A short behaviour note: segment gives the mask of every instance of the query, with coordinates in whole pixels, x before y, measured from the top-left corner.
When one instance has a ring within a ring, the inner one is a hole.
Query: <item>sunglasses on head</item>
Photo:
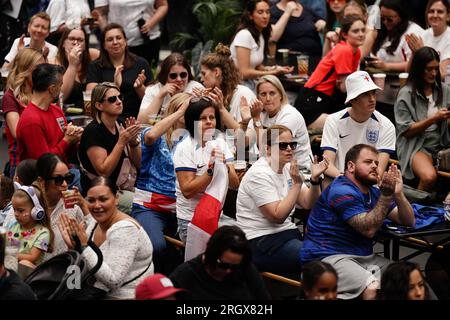
[[[75,177],[76,176],[72,173],[70,173],[64,176],[60,176],[52,177],[48,180],[53,180],[57,186],[61,186],[65,180],[68,183],[66,184],[71,184],[73,181]]]
[[[112,104],[116,102],[117,100],[118,99],[122,101],[123,101],[123,96],[124,95],[120,94],[117,96],[111,96],[101,101],[103,101],[107,100],[106,101]]]
[[[298,143],[295,141],[291,141],[293,142],[279,142],[278,145],[280,150],[287,150],[288,146],[289,146],[291,150],[295,150],[297,146]]]
[[[188,75],[188,73],[186,72],[182,72],[180,73],[169,73],[169,75],[168,75],[171,80],[173,80],[177,79],[178,75],[181,79],[185,79]]]
[[[225,263],[223,262],[219,259],[217,259],[216,263],[216,267],[223,270],[229,270],[233,271],[237,270],[240,266],[240,264],[235,264]]]

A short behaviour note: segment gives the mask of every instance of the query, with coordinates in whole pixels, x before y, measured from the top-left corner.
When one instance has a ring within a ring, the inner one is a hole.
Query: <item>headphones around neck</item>
[[[33,220],[38,221],[42,220],[45,216],[45,212],[39,200],[33,187],[31,186],[23,186],[16,182],[14,182],[15,188],[17,190],[21,190],[25,192],[30,198],[32,201],[34,206],[31,211],[31,216]]]

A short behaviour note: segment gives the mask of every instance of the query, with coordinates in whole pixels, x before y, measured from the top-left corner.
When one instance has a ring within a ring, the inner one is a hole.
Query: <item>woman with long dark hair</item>
[[[450,111],[447,106],[450,102],[450,90],[447,85],[442,85],[439,67],[439,55],[435,50],[429,47],[423,47],[416,52],[413,57],[407,84],[399,92],[394,108],[397,138],[397,151],[403,176],[408,179],[419,178],[418,189],[431,191],[437,179],[437,173],[434,165],[438,151],[450,145],[450,134],[449,125]]]
[[[293,67],[281,66],[263,66],[264,57],[268,50],[268,42],[271,35],[272,27],[270,23],[270,2],[267,0],[249,0],[245,6],[237,32],[230,46],[232,57],[242,76],[245,81],[245,85],[252,89],[254,88],[253,80],[260,76],[270,74],[279,75],[292,72]]]
[[[90,91],[99,83],[106,82],[113,82],[120,90],[123,95],[123,111],[121,116],[121,120],[128,117],[137,117],[141,100],[145,93],[145,89],[152,78],[150,67],[146,60],[129,52],[126,35],[123,26],[113,23],[107,25],[101,34],[100,39],[100,57],[89,64],[86,83],[87,82],[86,90]]]
[[[408,61],[411,57],[411,51],[406,41],[406,35],[413,34],[421,36],[424,31],[419,25],[409,20],[407,4],[404,0],[384,0],[380,2],[381,28],[378,33],[372,48],[372,53],[377,58],[369,63],[378,70],[404,72],[408,66]]]

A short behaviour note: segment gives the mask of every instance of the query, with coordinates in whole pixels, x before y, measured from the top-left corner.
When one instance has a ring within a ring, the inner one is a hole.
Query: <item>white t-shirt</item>
[[[374,111],[372,115],[367,121],[360,123],[353,120],[348,113],[348,109],[344,109],[328,116],[324,126],[321,145],[321,150],[330,150],[336,153],[335,165],[338,170],[343,172],[345,167],[345,156],[348,150],[355,145],[360,143],[371,145],[381,152],[394,153],[396,140],[395,131],[395,127],[389,119],[377,111]]]
[[[8,53],[4,59],[6,62],[10,63],[13,61],[16,56],[18,52],[18,48],[19,40],[21,38],[16,38],[13,43],[9,53]],[[55,46],[47,42],[45,42],[45,46],[48,47],[49,51],[47,58],[51,61],[57,58],[58,48]],[[29,47],[31,38],[30,37],[26,37],[25,36],[24,41],[25,48]]]
[[[57,30],[59,26],[65,23],[68,28],[80,27],[81,19],[85,17],[90,17],[91,15],[90,8],[87,0],[51,0],[46,10],[51,18],[51,25],[50,32],[53,32]]]
[[[312,152],[308,133],[304,118],[298,110],[289,104],[287,104],[273,117],[269,117],[266,112],[261,112],[261,122],[263,127],[267,128],[274,125],[283,125],[289,128],[292,132],[293,136],[293,140],[298,142],[298,145],[295,151],[295,155],[298,161],[299,166],[309,169],[311,164]],[[249,124],[249,128],[254,128],[253,120],[250,120]]]
[[[289,174],[289,163],[283,169],[283,173],[279,174],[274,171],[269,165],[265,157],[260,157],[245,174],[240,184],[237,198],[236,209],[236,214],[237,224],[245,233],[248,240],[262,236],[281,232],[287,230],[296,228],[296,226],[289,217],[281,224],[270,222],[263,214],[260,209],[261,206],[278,201],[280,201],[286,197],[292,184],[292,180]],[[303,183],[302,188],[307,188]]]
[[[224,139],[220,136],[215,140],[207,142],[205,147],[202,147],[190,136],[184,139],[178,144],[173,157],[174,167],[176,172],[183,171],[188,171],[195,172],[196,176],[202,176],[207,170],[209,161],[211,156],[211,152],[214,147],[218,147],[223,150],[227,161],[232,161],[233,157]],[[195,195],[189,199],[185,198],[181,191],[178,179],[176,180],[176,212],[177,218],[189,221],[191,220],[196,206],[204,193],[202,192]]]
[[[155,0],[95,0],[95,7],[99,7],[109,5],[108,19],[108,23],[117,23],[123,26],[126,34],[128,45],[132,47],[142,45],[144,42],[139,29],[138,20],[142,18],[147,20],[154,15],[155,11],[154,4]],[[160,37],[161,31],[160,33],[159,24],[156,24],[149,33],[149,38],[152,40]]]
[[[424,30],[420,26],[413,22],[410,22],[408,27],[404,34],[401,37],[399,44],[395,50],[393,55],[387,53],[385,49],[391,45],[391,41],[386,38],[383,44],[375,55],[385,62],[404,62],[410,59],[412,53],[405,39],[405,35],[408,35],[412,33],[420,37],[422,37]]]
[[[438,111],[438,109],[436,105],[432,95],[428,95],[430,96],[426,96],[426,97],[428,101],[427,118],[430,118],[434,116]],[[425,131],[429,132],[437,130],[438,126],[435,122],[434,124],[430,125]]]
[[[238,32],[230,46],[231,55],[237,67],[239,67],[239,64],[237,60],[236,47],[242,47],[247,48],[251,50],[250,55],[250,67],[253,68],[263,63],[264,57],[264,49],[265,41],[261,33],[259,40],[259,46],[255,41],[248,29],[243,29]]]
[[[140,106],[140,112],[147,109],[150,104],[153,100],[158,95],[163,85],[159,82],[155,84],[146,88],[145,93]],[[186,87],[183,92],[192,93],[193,88],[197,88],[204,89],[203,85],[196,81],[192,80],[187,83]],[[163,101],[161,108],[160,114],[164,115],[167,108],[169,104],[171,97],[170,95],[166,95]]]
[[[446,31],[440,35],[436,37],[434,36],[432,28],[425,30],[423,37],[424,45],[430,47],[434,48],[439,54],[441,62],[442,61],[450,58],[450,27],[447,27]]]
[[[242,85],[238,85],[233,94],[231,101],[230,100],[229,111],[230,113],[237,122],[241,121],[240,106],[240,100],[242,96],[246,98],[248,102],[249,103],[255,99],[256,99],[256,96],[252,90],[251,90],[247,87]]]

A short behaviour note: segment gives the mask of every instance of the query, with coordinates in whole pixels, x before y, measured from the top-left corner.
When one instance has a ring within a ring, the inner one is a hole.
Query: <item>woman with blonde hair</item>
[[[96,86],[92,92],[92,116],[94,120],[86,127],[81,138],[78,154],[81,168],[81,181],[82,189],[87,190],[88,183],[96,176],[100,176],[107,177],[117,183],[122,166],[125,158],[129,158],[129,160],[134,167],[138,168],[140,164],[140,154],[139,141],[137,140],[140,129],[139,123],[132,117],[125,119],[125,128],[117,122],[123,111],[122,96],[119,90],[119,87],[112,83],[105,82]],[[129,213],[131,209],[132,192],[128,190],[120,190],[120,206],[121,210]]]
[[[2,103],[3,116],[6,121],[6,133],[8,144],[8,151],[10,166],[10,177],[14,176],[15,167],[18,165],[19,161],[17,152],[16,130],[20,115],[31,100],[32,86],[31,74],[37,65],[46,61],[40,52],[30,48],[25,48],[18,53],[11,65],[11,70],[7,79],[6,90]]]
[[[141,167],[133,200],[132,216],[143,226],[152,241],[155,267],[156,271],[162,272],[167,260],[166,243],[163,234],[176,235],[177,223],[175,207],[176,202],[175,189],[176,178],[173,161],[173,154],[177,145],[185,136],[184,114],[189,104],[191,95],[187,93],[177,93],[171,99],[164,118],[153,126],[145,128],[141,134],[142,148]]]

